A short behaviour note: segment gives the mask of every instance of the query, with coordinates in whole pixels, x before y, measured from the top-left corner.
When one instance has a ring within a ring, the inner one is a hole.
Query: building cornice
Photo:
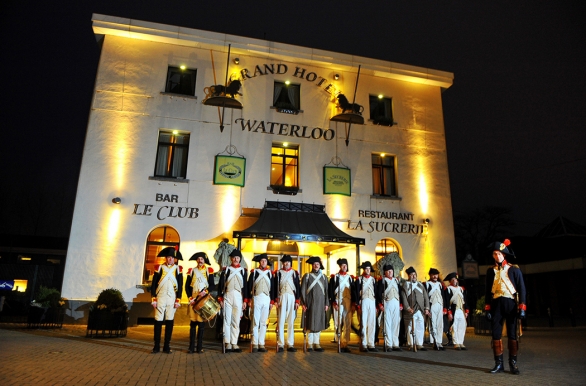
[[[323,50],[233,35],[176,26],[98,14],[93,14],[92,19],[94,33],[98,35],[110,35],[142,40],[213,50],[227,51],[227,46],[231,45],[231,54],[258,56],[273,60],[279,60],[296,62],[348,72],[357,72],[359,64],[361,68],[361,75],[368,75],[445,88],[449,88],[453,83],[453,73],[386,61]]]

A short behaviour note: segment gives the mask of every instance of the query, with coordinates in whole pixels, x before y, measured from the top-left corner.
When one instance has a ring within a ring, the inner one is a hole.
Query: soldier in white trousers
[[[245,301],[250,303],[253,316],[252,325],[252,352],[266,352],[265,343],[268,316],[273,306],[275,295],[273,287],[273,273],[269,267],[269,263],[267,253],[254,256],[253,261],[259,263],[260,267],[256,269],[251,270],[248,282],[249,293]]]
[[[285,255],[281,258],[282,268],[274,274],[274,288],[277,295],[274,302],[279,305],[277,310],[278,318],[278,352],[284,352],[285,336],[285,324],[287,327],[287,352],[296,352],[297,350],[294,346],[294,322],[296,317],[296,313],[300,302],[300,280],[299,273],[291,268],[293,258],[289,255]]]
[[[377,284],[377,301],[379,305],[379,309],[384,313],[384,324],[382,327],[384,330],[384,337],[386,344],[386,351],[402,351],[399,345],[399,337],[402,306],[400,300],[400,284],[398,280],[394,275],[394,269],[392,265],[384,265],[383,270],[384,276]]]
[[[165,326],[165,331],[163,353],[171,354],[170,344],[174,323],[174,317],[176,309],[180,307],[180,301],[182,292],[183,278],[181,271],[181,267],[175,264],[175,259],[182,260],[181,254],[173,247],[167,247],[160,251],[157,257],[165,257],[166,263],[160,266],[154,274],[151,287],[152,305],[155,309],[154,340],[154,346],[152,353],[156,353],[160,352],[160,341],[163,323]]]
[[[356,279],[356,285],[357,308],[361,316],[361,344],[360,351],[367,352],[378,352],[375,346],[376,316],[376,288],[375,290],[376,280],[370,275],[372,268],[372,264],[368,261],[363,263],[360,267],[363,271],[363,275]]]
[[[409,267],[406,271],[410,278],[403,285],[401,294],[403,306],[403,314],[408,344],[413,347],[416,346],[417,350],[423,351],[427,351],[423,344],[425,325],[424,316],[430,316],[429,307],[429,299],[424,285],[417,281],[417,273],[413,267]],[[414,331],[411,330],[414,324]],[[414,335],[415,340],[412,339]]]
[[[237,344],[240,332],[240,320],[242,316],[242,312],[246,309],[247,303],[243,301],[247,293],[247,270],[239,265],[242,257],[241,253],[238,249],[234,249],[230,254],[232,265],[223,268],[218,287],[218,300],[223,310],[223,325],[224,341],[226,352],[240,352],[242,351]]]
[[[445,349],[442,345],[442,340],[444,323],[443,322],[444,316],[447,312],[447,307],[445,290],[446,289],[442,282],[439,281],[439,276],[440,272],[435,268],[431,268],[429,272],[430,279],[426,283],[426,289],[428,293],[430,306],[429,330],[430,334],[430,343],[439,351],[444,351]]]
[[[448,319],[451,323],[451,329],[453,337],[454,347],[457,350],[468,350],[464,345],[464,340],[467,324],[467,319],[469,311],[466,299],[466,293],[465,288],[458,285],[458,277],[456,272],[451,272],[443,281],[447,281],[451,284],[447,287],[446,296],[449,304],[448,313]]]
[[[341,351],[347,353],[351,353],[349,346],[352,317],[356,301],[354,279],[348,272],[348,263],[347,259],[338,259],[337,262],[340,268],[339,273],[331,275],[328,288],[329,297],[333,310],[333,317],[337,335],[339,335]]]

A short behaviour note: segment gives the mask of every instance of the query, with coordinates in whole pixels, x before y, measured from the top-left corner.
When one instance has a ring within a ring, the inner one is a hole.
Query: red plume
[[[177,245],[175,245],[174,248],[177,252],[179,248],[179,246]]]
[[[511,244],[510,240],[509,239],[505,239],[503,243],[506,245],[504,246],[507,246]]]

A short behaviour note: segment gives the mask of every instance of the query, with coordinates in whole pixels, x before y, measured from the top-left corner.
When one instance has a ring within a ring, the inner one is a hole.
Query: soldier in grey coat
[[[324,352],[324,350],[320,345],[320,332],[326,328],[326,313],[328,309],[327,295],[328,289],[328,282],[326,277],[322,272],[323,266],[319,257],[314,256],[309,258],[306,262],[312,265],[312,271],[303,276],[301,284],[301,304],[305,314],[304,327],[308,332],[308,351]]]
[[[423,345],[423,340],[425,328],[425,321],[424,316],[430,316],[430,308],[428,295],[424,285],[417,281],[417,273],[413,267],[409,267],[406,271],[410,279],[403,283],[401,295],[403,306],[403,315],[408,342],[411,346],[416,345],[417,350],[428,351]],[[411,331],[414,326],[414,332]],[[416,340],[413,342],[413,337]]]

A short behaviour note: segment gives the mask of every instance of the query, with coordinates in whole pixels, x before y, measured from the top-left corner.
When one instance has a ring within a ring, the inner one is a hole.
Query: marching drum
[[[193,303],[193,309],[204,321],[208,321],[214,317],[220,310],[220,305],[209,293]]]

